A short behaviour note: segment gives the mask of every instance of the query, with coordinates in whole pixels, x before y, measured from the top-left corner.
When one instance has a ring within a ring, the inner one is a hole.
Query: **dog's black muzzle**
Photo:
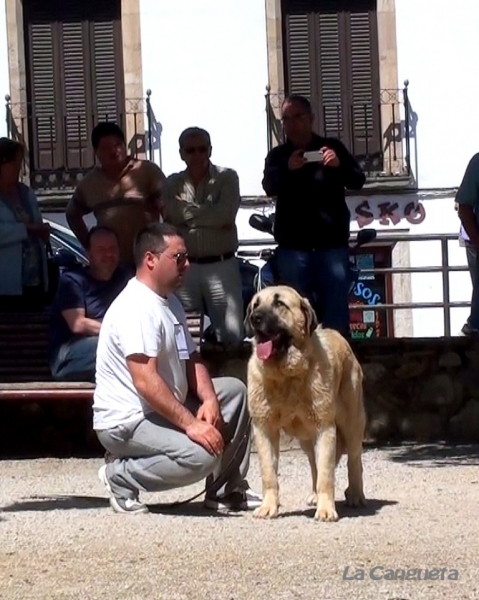
[[[285,327],[281,323],[277,317],[272,313],[268,311],[257,309],[252,312],[249,318],[248,327],[250,335],[254,336],[257,341],[261,343],[268,341],[272,341],[274,349],[274,353],[277,355],[285,354],[292,342],[292,337]]]

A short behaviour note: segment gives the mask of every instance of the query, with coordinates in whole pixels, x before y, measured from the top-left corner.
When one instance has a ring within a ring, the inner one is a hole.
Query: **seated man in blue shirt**
[[[103,226],[92,227],[88,234],[86,250],[89,261],[89,267],[81,266],[64,271],[61,276],[51,312],[49,349],[49,361],[52,374],[56,381],[83,381],[95,383],[95,373],[96,352],[101,322],[110,305],[124,287],[132,275],[129,270],[119,264],[119,246],[116,234],[110,229]]]

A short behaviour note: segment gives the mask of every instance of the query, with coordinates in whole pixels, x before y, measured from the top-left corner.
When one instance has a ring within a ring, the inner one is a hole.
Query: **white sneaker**
[[[114,495],[107,477],[106,472],[107,465],[105,464],[99,468],[98,475],[100,481],[104,486],[109,497],[109,501],[111,506],[115,512],[120,513],[138,514],[143,513],[149,513],[147,506],[135,499],[129,498],[119,498]]]

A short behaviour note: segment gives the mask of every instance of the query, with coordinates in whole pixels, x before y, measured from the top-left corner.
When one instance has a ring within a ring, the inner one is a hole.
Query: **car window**
[[[52,226],[52,235],[53,235],[62,242],[66,243],[69,246],[74,248],[83,255],[85,253],[83,248],[79,241],[73,234],[71,235],[67,234],[60,230]]]

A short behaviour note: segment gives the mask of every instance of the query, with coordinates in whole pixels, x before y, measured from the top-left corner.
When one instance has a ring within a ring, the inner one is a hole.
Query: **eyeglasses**
[[[186,252],[179,252],[175,254],[171,256],[172,255],[165,255],[172,260],[174,260],[179,267],[183,266],[186,264],[188,257],[188,253]],[[165,253],[163,252],[153,252],[156,256],[160,256],[161,255]]]
[[[199,146],[193,146],[186,148],[185,146],[184,151],[187,155],[191,155],[195,153],[204,154],[208,152],[209,148],[207,145],[201,145]]]

